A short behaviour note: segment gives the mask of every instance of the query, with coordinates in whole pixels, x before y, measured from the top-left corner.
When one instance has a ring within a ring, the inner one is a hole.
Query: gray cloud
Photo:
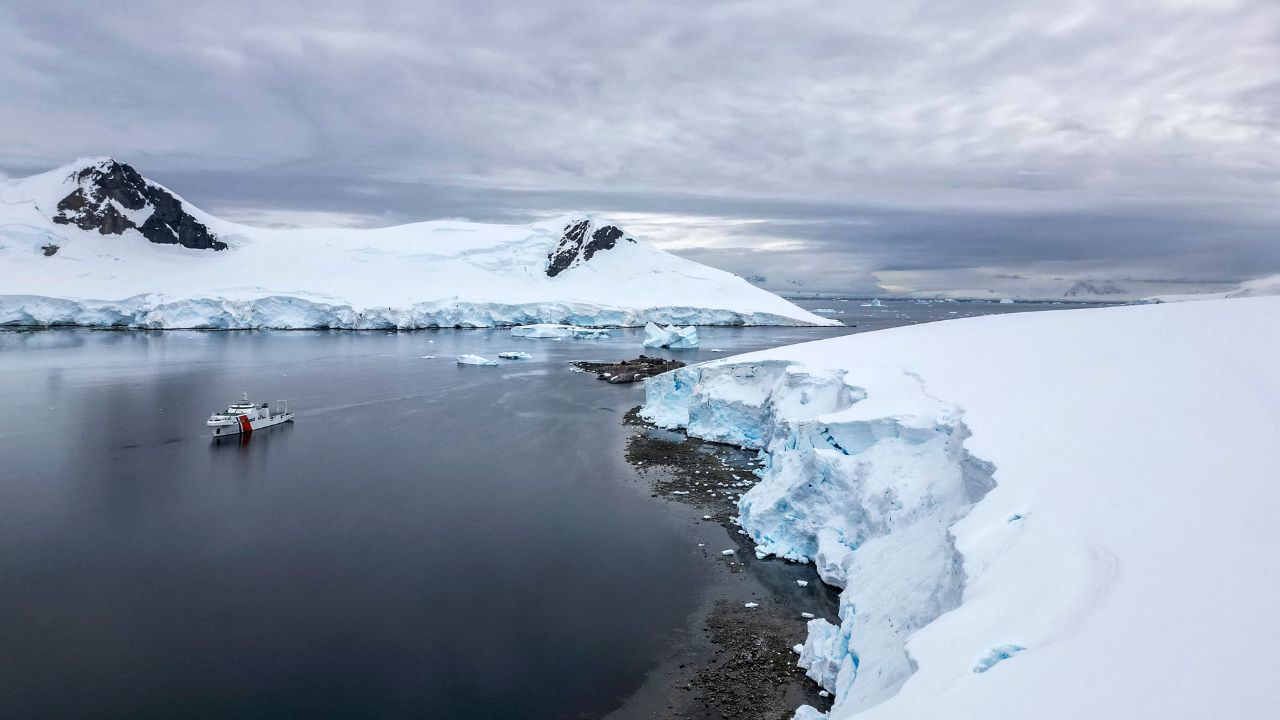
[[[516,222],[568,208],[622,215],[680,253],[787,288],[927,290],[1033,282],[1127,277],[1139,295],[1156,278],[1223,283],[1280,271],[1276,197],[1280,186],[1280,6],[1266,0],[1213,3],[1080,0],[1050,3],[615,2],[310,2],[128,3],[103,13],[99,3],[17,1],[0,6],[0,166],[13,174],[60,164],[78,155],[117,154],[211,211],[262,221],[384,223],[444,216]]]

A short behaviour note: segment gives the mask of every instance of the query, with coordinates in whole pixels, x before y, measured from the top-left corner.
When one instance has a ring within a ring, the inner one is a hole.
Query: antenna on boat
[[[242,393],[243,402],[248,405],[247,390]]]

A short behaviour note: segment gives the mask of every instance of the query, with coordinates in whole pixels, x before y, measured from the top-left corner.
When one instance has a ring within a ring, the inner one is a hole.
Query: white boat
[[[279,400],[275,411],[270,410],[266,402],[259,405],[250,402],[245,391],[241,402],[230,405],[225,411],[215,411],[209,418],[206,423],[212,430],[215,437],[249,433],[291,421],[294,415],[287,410],[287,401]]]

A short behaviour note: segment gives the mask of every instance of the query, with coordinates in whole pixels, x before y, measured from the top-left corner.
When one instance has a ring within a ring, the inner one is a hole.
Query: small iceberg
[[[609,331],[605,329],[584,327],[560,324],[544,324],[519,325],[511,328],[511,337],[563,339],[575,338],[580,339],[600,339],[610,337]]]
[[[679,327],[674,325],[669,325],[664,328],[650,321],[645,327],[646,336],[642,346],[649,348],[691,349],[699,347],[699,340],[696,326]]]
[[[1010,298],[1003,298],[999,300],[999,304],[1014,304],[1014,300]]]
[[[473,354],[464,354],[457,357],[457,364],[462,365],[491,366],[496,366],[498,362]]]
[[[528,353],[520,351],[505,351],[497,353],[500,359],[517,360],[527,360],[532,359],[532,356]]]
[[[882,307],[882,302],[877,298],[872,300],[868,303],[862,304],[862,307]]]

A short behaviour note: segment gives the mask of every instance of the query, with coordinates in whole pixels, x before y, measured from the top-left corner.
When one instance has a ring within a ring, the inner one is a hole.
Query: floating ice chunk
[[[584,339],[598,339],[610,337],[609,331],[604,329],[561,324],[541,323],[540,324],[522,325],[513,327],[510,332],[512,337],[566,339],[571,338]]]
[[[985,673],[997,664],[1026,649],[1025,647],[1013,644],[1007,644],[992,648],[988,654],[981,659],[973,669],[973,673]]]
[[[435,355],[423,355],[425,356],[420,356],[420,359],[435,359]]]
[[[807,587],[809,583],[808,581],[802,580],[797,580],[796,582],[799,587]]]
[[[753,608],[758,607],[758,603],[752,602],[746,602],[748,603],[744,603],[744,607],[749,608]]]
[[[818,696],[825,698],[830,697],[830,693],[828,691],[824,690],[820,690],[818,694],[820,695]]]
[[[868,303],[862,304],[862,307],[882,307],[882,302],[877,298],[872,300]]]
[[[1014,300],[1010,298],[1002,298],[999,302],[999,304],[1014,304]]]
[[[801,653],[803,649],[803,644],[797,644],[792,647],[793,652],[797,654]]]
[[[512,327],[510,333],[512,337],[541,338],[567,338],[572,337],[574,328],[572,326],[556,324],[533,324]]]
[[[803,612],[799,615],[805,619],[815,619],[815,614],[808,612]],[[796,646],[803,649],[803,645]],[[799,650],[796,652],[800,652]]]
[[[685,349],[696,348],[700,345],[696,326],[679,327],[674,325],[669,325],[664,328],[650,321],[645,327],[646,336],[642,346],[649,348],[657,348],[664,347],[674,349]]]
[[[525,360],[532,359],[532,356],[528,353],[517,351],[504,351],[498,353],[498,357],[502,359],[519,360]]]
[[[496,366],[498,363],[478,355],[472,354],[464,354],[457,357],[457,364],[462,365],[492,366]]]
[[[704,515],[703,518],[705,520],[711,520],[713,516],[709,515]]]
[[[734,555],[736,551],[732,549],[722,550],[721,554],[725,556],[729,556]]]
[[[676,495],[688,495],[690,491],[686,491],[676,490],[675,491],[671,491],[671,494]]]

